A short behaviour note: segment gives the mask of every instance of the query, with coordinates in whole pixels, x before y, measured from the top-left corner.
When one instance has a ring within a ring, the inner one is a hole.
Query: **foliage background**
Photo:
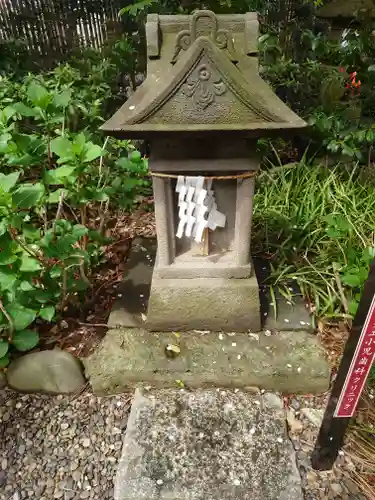
[[[373,176],[375,54],[374,21],[367,11],[359,11],[341,40],[331,38],[329,24],[316,15],[321,2],[306,0],[281,1],[275,0],[213,0],[202,2],[191,0],[143,0],[127,3],[121,11],[125,32],[120,38],[108,41],[100,50],[90,49],[69,53],[69,60],[42,71],[31,62],[23,39],[12,40],[0,45],[0,97],[1,101],[0,124],[0,330],[0,364],[5,365],[12,350],[33,348],[38,340],[38,321],[55,321],[91,287],[91,272],[102,263],[106,239],[105,229],[108,218],[120,210],[131,210],[145,194],[150,194],[150,182],[147,176],[147,161],[131,142],[104,138],[98,128],[141,82],[145,71],[144,21],[147,12],[178,13],[206,7],[220,13],[258,10],[261,23],[259,50],[262,75],[285,102],[310,123],[310,128],[294,137],[259,141],[259,150],[263,158],[263,169],[257,189],[253,248],[262,256],[272,256],[271,286],[288,295],[291,279],[298,284],[308,299],[311,309],[320,319],[349,320],[355,312],[374,247]]]

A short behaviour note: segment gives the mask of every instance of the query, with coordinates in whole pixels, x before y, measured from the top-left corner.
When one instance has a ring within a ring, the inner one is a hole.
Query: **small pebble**
[[[0,411],[2,456],[0,458],[0,500],[11,500],[71,500],[90,499],[113,500],[113,482],[116,471],[116,465],[121,455],[122,434],[125,428],[129,409],[129,398],[125,396],[99,398],[87,392],[73,396],[54,396],[30,394],[20,394],[0,390]],[[4,420],[6,412],[11,416]]]

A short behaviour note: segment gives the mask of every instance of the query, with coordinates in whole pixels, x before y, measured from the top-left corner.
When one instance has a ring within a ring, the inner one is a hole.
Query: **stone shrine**
[[[305,123],[285,106],[259,76],[257,54],[258,21],[256,15],[216,15],[209,11],[199,11],[191,16],[148,16],[147,27],[148,76],[145,82],[112,118],[102,127],[103,131],[121,138],[143,138],[150,141],[150,172],[153,178],[157,240],[157,252],[154,239],[136,239],[126,263],[124,284],[118,289],[120,299],[113,309],[108,322],[109,329],[99,348],[84,362],[86,374],[96,394],[118,393],[137,387],[128,422],[114,489],[114,500],[302,500],[301,480],[296,465],[293,447],[288,437],[282,397],[265,390],[290,393],[327,391],[329,377],[328,365],[316,339],[300,325],[309,325],[309,317],[305,307],[293,323],[291,304],[286,317],[261,332],[262,320],[268,315],[267,309],[261,313],[260,291],[251,256],[251,230],[254,181],[260,163],[256,155],[256,139],[272,132],[303,127]]]
[[[146,28],[147,38],[148,72],[146,81],[112,118],[101,127],[103,131],[121,138],[141,137],[150,140],[151,155],[149,165],[153,181],[158,248],[147,314],[147,328],[152,331],[202,329],[232,331],[260,331],[261,325],[258,282],[253,269],[250,251],[254,179],[259,166],[256,150],[256,139],[270,132],[304,127],[305,123],[281,101],[259,75],[257,54],[258,22],[256,14],[216,16],[212,11],[199,11],[191,16],[168,16],[148,15]]]
[[[93,390],[98,393],[120,392],[130,387],[174,388],[177,380],[190,388],[217,387],[245,388],[255,386],[270,390],[313,392],[327,387],[328,367],[315,336],[311,335],[311,320],[298,290],[293,290],[293,299],[287,303],[275,295],[277,317],[273,312],[264,282],[264,264],[254,266],[251,256],[251,233],[254,184],[259,165],[256,153],[257,137],[305,126],[304,122],[281,101],[259,75],[257,53],[258,23],[256,14],[236,15],[216,15],[210,11],[199,11],[192,15],[163,16],[149,15],[146,23],[148,67],[147,78],[134,94],[102,127],[103,131],[121,138],[145,138],[151,143],[149,164],[154,190],[157,242],[151,238],[134,239],[124,270],[124,281],[118,289],[119,300],[115,303],[108,321],[109,330],[97,351],[84,362]]]

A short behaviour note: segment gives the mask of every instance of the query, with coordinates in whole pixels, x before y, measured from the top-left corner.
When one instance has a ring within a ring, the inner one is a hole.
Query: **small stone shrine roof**
[[[257,53],[258,23],[256,14],[238,15],[216,15],[210,11],[198,11],[191,16],[167,16],[149,15],[146,26],[148,57],[148,68],[146,80],[131,97],[100,129],[118,137],[149,137],[156,134],[193,133],[237,132],[247,136],[261,136],[268,130],[294,129],[303,127],[307,124],[285,105],[259,75]]]

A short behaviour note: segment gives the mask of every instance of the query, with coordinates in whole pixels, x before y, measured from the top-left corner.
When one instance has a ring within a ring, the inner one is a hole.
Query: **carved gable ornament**
[[[148,16],[146,29],[147,37],[148,68],[146,80],[129,100],[101,128],[108,133],[123,137],[145,137],[156,133],[195,132],[200,134],[205,132],[236,131],[248,135],[260,135],[261,131],[300,128],[307,125],[277,97],[267,83],[262,80],[259,74],[257,56],[258,23],[256,14],[238,15],[215,15],[212,11],[198,11],[191,16]]]

